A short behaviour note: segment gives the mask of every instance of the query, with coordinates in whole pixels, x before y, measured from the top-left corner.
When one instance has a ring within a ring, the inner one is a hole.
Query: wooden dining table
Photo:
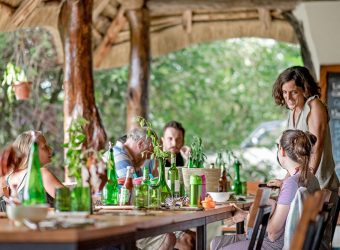
[[[61,229],[46,229],[32,230],[24,226],[16,227],[6,218],[0,218],[0,249],[21,249],[30,250],[49,249],[56,250],[93,249],[115,245],[119,245],[123,249],[136,249],[136,240],[147,237],[150,237],[169,232],[180,231],[196,228],[196,249],[206,249],[206,228],[207,224],[229,218],[235,209],[230,205],[227,204],[214,207],[216,208],[199,211],[173,210],[116,210],[102,209],[89,216],[95,223],[88,225],[75,228]],[[240,208],[249,208],[251,202],[237,203]]]

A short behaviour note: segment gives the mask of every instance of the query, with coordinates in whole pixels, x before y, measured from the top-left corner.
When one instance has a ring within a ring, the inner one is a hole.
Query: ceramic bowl
[[[234,192],[208,192],[208,194],[212,197],[213,201],[221,203],[227,202],[230,197],[230,195]]]
[[[6,210],[7,216],[9,220],[14,221],[15,225],[20,226],[22,222],[25,217],[24,206],[20,205],[11,205],[7,204],[6,206]]]
[[[49,206],[46,204],[42,204],[40,205],[30,205],[24,206],[24,214],[25,212],[24,219],[25,219],[34,223],[37,223],[47,218],[48,210]]]
[[[6,208],[7,217],[11,220],[15,222],[16,225],[20,225],[25,219],[34,223],[37,223],[45,219],[47,216],[49,206],[47,204],[44,204],[40,205],[26,205],[28,206],[20,205],[7,205]]]

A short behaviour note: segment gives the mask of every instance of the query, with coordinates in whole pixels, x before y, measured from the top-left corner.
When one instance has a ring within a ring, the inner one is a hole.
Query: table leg
[[[236,233],[239,234],[244,234],[245,233],[244,228],[244,221],[243,221],[236,223]]]
[[[205,250],[206,248],[206,225],[202,225],[197,227],[196,238],[196,250]]]

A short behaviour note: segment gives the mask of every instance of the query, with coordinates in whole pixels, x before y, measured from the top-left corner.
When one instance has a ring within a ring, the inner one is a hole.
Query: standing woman
[[[339,181],[335,172],[335,164],[333,159],[331,139],[329,125],[329,118],[327,108],[320,100],[320,88],[312,76],[307,68],[300,66],[294,66],[283,71],[278,77],[274,84],[272,94],[277,105],[284,106],[290,110],[288,120],[288,129],[295,129],[309,132],[317,137],[317,141],[314,146],[309,164],[309,169],[317,178],[321,188],[326,188],[335,191],[339,188]],[[270,184],[280,186],[281,182],[277,180],[269,183]]]

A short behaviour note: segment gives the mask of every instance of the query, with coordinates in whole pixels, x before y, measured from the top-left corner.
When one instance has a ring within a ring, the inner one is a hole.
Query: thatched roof
[[[153,58],[184,48],[192,44],[236,37],[254,37],[271,38],[282,41],[291,42],[296,42],[296,38],[293,30],[289,23],[284,19],[281,13],[288,10],[293,10],[300,0],[277,0],[273,1],[267,0],[148,0],[145,4],[150,11],[151,21],[150,31],[151,35],[151,53]],[[110,68],[120,66],[128,63],[129,51],[129,26],[124,14],[127,10],[139,7],[143,4],[143,0],[94,0],[93,15],[93,28],[92,33],[94,64],[96,69]],[[0,0],[0,32],[13,31],[21,28],[36,27],[43,27],[49,30],[54,38],[60,63],[63,61],[63,50],[58,29],[58,17],[62,2],[61,0]]]

